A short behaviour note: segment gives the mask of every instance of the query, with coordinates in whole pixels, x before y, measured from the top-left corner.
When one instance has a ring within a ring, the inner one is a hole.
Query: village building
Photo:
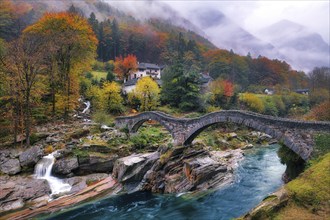
[[[271,88],[265,88],[264,91],[265,94],[270,95],[274,95],[275,94],[275,90]]]
[[[309,93],[309,89],[298,89],[294,91],[299,94],[308,95]]]
[[[148,76],[152,78],[157,82],[160,87],[161,85],[161,71],[162,71],[164,67],[156,64],[148,63],[138,63],[138,66],[137,71],[133,71],[129,73],[128,77],[124,80],[123,88],[122,89],[124,94],[126,94],[132,91],[136,86],[137,81],[141,78],[144,77]]]

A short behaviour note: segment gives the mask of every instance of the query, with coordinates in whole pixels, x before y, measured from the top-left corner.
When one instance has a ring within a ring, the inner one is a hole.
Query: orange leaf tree
[[[234,94],[234,87],[233,83],[228,80],[218,79],[217,79],[210,84],[211,100],[212,104],[216,106],[219,106],[227,104],[233,96]]]
[[[95,56],[97,41],[96,37],[92,29],[86,19],[76,14],[62,12],[60,13],[46,13],[39,21],[25,29],[24,34],[33,33],[42,36],[44,41],[46,41],[49,53],[45,54],[50,74],[50,84],[53,100],[53,110],[55,113],[55,97],[59,97],[61,101],[58,105],[64,114],[65,119],[67,119],[69,111],[73,109],[76,105],[75,101],[78,95],[78,89],[77,85],[78,75],[77,77],[78,71],[90,64]],[[72,95],[75,98],[71,98]]]
[[[127,79],[129,74],[131,71],[135,71],[138,68],[137,59],[135,55],[129,54],[128,56],[123,59],[121,56],[116,58],[115,63],[115,72],[118,78],[123,79]]]

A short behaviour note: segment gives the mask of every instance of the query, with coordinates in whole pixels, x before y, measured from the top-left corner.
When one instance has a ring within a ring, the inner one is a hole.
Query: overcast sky
[[[216,9],[222,12],[237,24],[254,34],[260,29],[283,19],[287,19],[306,26],[311,30],[320,34],[329,45],[330,40],[329,33],[330,25],[329,23],[330,17],[329,13],[330,9],[330,0],[299,0],[293,1],[279,0],[247,1],[242,1],[234,0],[230,1],[216,0],[210,1],[196,0],[192,1],[188,0],[161,0],[159,3],[168,4],[186,18],[192,15],[191,12],[200,9]],[[133,7],[143,13],[142,17],[147,15],[146,10],[148,7],[156,10],[154,5],[147,1],[138,0],[136,1],[113,1],[108,1],[111,5],[116,5],[121,9],[128,9],[133,10]],[[144,5],[144,10],[137,9]]]

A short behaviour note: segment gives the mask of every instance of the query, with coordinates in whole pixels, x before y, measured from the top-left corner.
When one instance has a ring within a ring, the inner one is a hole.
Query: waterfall
[[[85,102],[83,103],[87,106],[86,107],[82,112],[82,114],[85,114],[90,107],[90,103],[91,105],[90,101]]]
[[[35,177],[38,179],[43,179],[47,180],[51,190],[51,196],[54,195],[63,193],[68,192],[72,189],[71,188],[70,184],[66,183],[65,183],[60,179],[51,175],[51,171],[55,160],[54,154],[56,154],[56,150],[55,152],[43,157],[37,164],[35,167]]]

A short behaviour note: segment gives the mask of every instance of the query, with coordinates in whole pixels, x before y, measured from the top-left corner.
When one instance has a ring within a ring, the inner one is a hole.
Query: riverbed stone
[[[116,160],[116,161],[114,165],[112,176],[115,178],[120,182],[127,185],[131,184],[134,185],[139,184],[142,179],[147,172],[154,164],[159,158],[160,155],[159,152],[152,152],[154,153],[136,154],[122,158]]]
[[[5,174],[14,175],[20,172],[21,171],[21,167],[20,163],[18,159],[9,159],[0,164],[0,171]]]
[[[84,175],[94,173],[110,173],[112,172],[115,161],[118,159],[118,155],[99,155],[91,154],[87,156],[78,156],[79,165],[79,169],[78,169],[74,172],[79,175]]]
[[[233,170],[239,159],[242,158],[242,154],[237,153],[219,154],[209,152],[203,149],[187,149],[183,150],[179,146],[178,148],[170,149],[162,154],[159,161],[155,162],[153,166],[145,175],[143,179],[137,188],[140,190],[148,190],[157,193],[177,193],[191,191],[200,191],[223,186],[230,183],[233,178]]]
[[[19,155],[19,160],[21,164],[22,167],[28,167],[33,168],[36,163],[40,160],[43,155],[43,151],[42,146],[36,145],[23,152]]]
[[[23,177],[25,176],[11,176],[13,177],[5,176],[0,176],[0,211],[6,211],[14,209],[20,208],[27,202],[40,197],[50,194],[51,191],[47,181],[39,179],[35,179],[31,176]]]
[[[24,203],[22,199],[14,199],[16,200],[7,201],[1,204],[0,207],[0,212],[12,210],[18,209],[23,207],[25,203]]]
[[[54,172],[54,174],[63,175],[67,175],[72,173],[73,171],[74,170],[78,168],[79,166],[78,160],[76,156],[72,156],[72,157],[61,158],[55,162],[53,167],[52,172]]]

